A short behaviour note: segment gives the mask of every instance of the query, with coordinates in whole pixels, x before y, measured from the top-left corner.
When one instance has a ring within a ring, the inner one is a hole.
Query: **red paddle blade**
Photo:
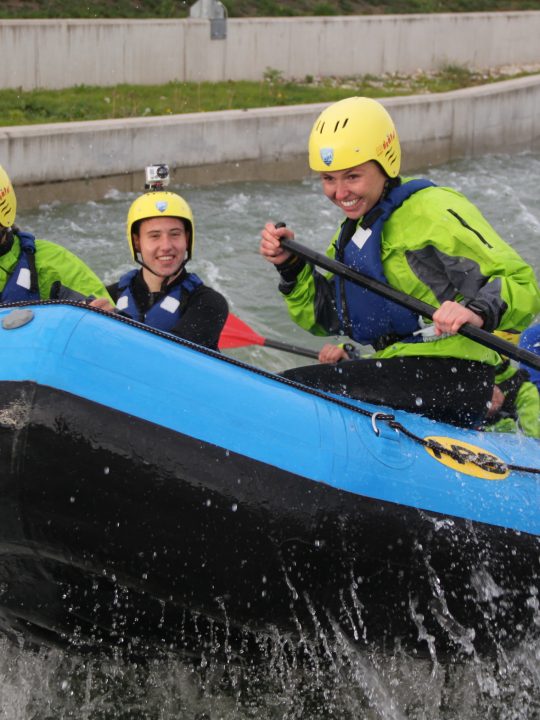
[[[245,323],[233,314],[229,313],[224,327],[221,333],[218,345],[219,349],[227,349],[253,345],[265,345],[265,338],[255,332]]]

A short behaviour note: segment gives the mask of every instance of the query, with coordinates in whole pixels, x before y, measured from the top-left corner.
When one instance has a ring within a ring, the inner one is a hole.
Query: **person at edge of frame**
[[[513,363],[506,357],[502,357],[502,363],[496,368],[495,383],[491,405],[486,420],[480,429],[495,432],[520,432],[531,437],[540,438],[540,394],[538,385],[534,380],[540,380],[540,371],[521,362],[519,364]],[[540,355],[540,341],[536,348],[531,340],[535,335],[534,325],[521,333],[517,332],[496,330],[495,333],[508,342]]]
[[[168,179],[168,168],[164,165],[147,167],[147,173],[155,168],[163,171],[165,177],[145,185],[150,190],[136,198],[129,209],[126,228],[128,244],[133,258],[141,267],[127,272],[116,282],[106,287],[116,304],[116,311],[132,319],[200,345],[217,350],[219,337],[228,315],[228,305],[226,299],[218,292],[205,284],[196,274],[188,272],[185,266],[192,256],[195,243],[195,225],[191,208],[179,194],[163,190],[163,179]],[[93,305],[105,310],[115,310],[108,303],[93,301]]]
[[[522,332],[517,343],[521,348],[535,353],[540,356],[540,322],[537,322]],[[540,392],[540,370],[532,367],[524,363],[520,363],[520,369],[526,369],[529,373],[531,382],[533,382]]]
[[[17,211],[17,200],[11,181],[5,169],[0,165],[0,271],[0,304],[29,301],[52,300],[89,301],[93,298],[99,298],[108,303],[111,299],[104,285],[94,272],[79,258],[65,247],[47,240],[37,239],[29,232],[20,230],[15,224]]]
[[[311,169],[320,174],[323,192],[346,215],[328,247],[326,255],[437,308],[432,321],[335,275],[322,273],[280,245],[281,237],[295,238],[291,229],[268,222],[261,233],[260,253],[280,272],[279,288],[294,322],[315,335],[346,335],[356,342],[373,347],[376,352],[368,358],[295,368],[284,373],[288,378],[329,391],[375,403],[424,414],[430,417],[466,427],[474,427],[484,420],[491,404],[496,368],[502,361],[498,353],[457,333],[465,322],[488,331],[526,328],[540,309],[540,291],[532,268],[501,238],[473,204],[460,193],[427,180],[400,177],[401,153],[399,138],[393,120],[380,101],[362,97],[351,97],[328,106],[315,121],[309,140],[309,161]],[[320,359],[329,351],[322,349]]]
[[[537,384],[533,381],[534,376],[540,379],[540,371],[521,363],[515,364],[507,357],[502,357],[502,362],[497,368],[493,395],[490,409],[487,417],[480,429],[498,432],[515,432],[519,431],[530,437],[540,438],[540,395]],[[519,332],[505,331],[494,331],[500,337],[509,342],[535,352],[534,348],[527,347],[534,325],[520,335]],[[540,354],[539,349],[535,351]]]
[[[529,437],[540,438],[540,371],[523,363],[516,366],[506,357],[502,357],[502,362],[496,369],[492,398],[486,416],[477,429],[493,432],[514,433],[518,431]],[[507,341],[540,355],[540,325],[532,326],[521,334],[510,331],[495,331],[496,335]],[[334,363],[349,359],[360,358],[360,354],[355,346],[349,343],[339,345],[327,344],[319,352],[319,361],[325,363]]]

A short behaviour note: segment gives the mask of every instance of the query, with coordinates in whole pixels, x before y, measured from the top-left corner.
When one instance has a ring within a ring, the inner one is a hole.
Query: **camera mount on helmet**
[[[159,163],[145,167],[145,190],[159,191],[169,185],[170,177],[169,166],[163,163]]]

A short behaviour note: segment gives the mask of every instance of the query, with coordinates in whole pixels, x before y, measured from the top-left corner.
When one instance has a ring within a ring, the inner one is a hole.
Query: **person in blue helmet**
[[[531,376],[536,370],[527,366],[513,362],[507,357],[501,355],[501,362],[497,367],[492,399],[489,411],[485,422],[481,429],[498,432],[520,432],[531,437],[540,438],[540,395],[537,385],[532,381]],[[517,345],[520,341],[520,335],[518,331],[496,331],[495,334],[510,343]]]
[[[537,323],[522,332],[518,343],[519,347],[530,351],[540,356],[540,323]],[[540,370],[534,368],[524,363],[520,363],[521,369],[528,371],[531,383],[532,381],[540,392]]]

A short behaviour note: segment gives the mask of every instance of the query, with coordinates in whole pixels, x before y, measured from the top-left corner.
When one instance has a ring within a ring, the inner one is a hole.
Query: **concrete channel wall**
[[[540,62],[540,11],[512,13],[265,19],[228,21],[227,40],[209,40],[209,21],[0,21],[0,47],[11,62],[0,64],[0,86],[49,86],[78,83],[161,82],[171,78],[208,79],[260,76],[266,67],[281,68],[286,75],[376,73],[430,68],[445,61],[479,67]],[[169,162],[175,183],[208,184],[224,181],[298,179],[307,176],[307,139],[314,120],[325,104],[113,120],[0,127],[0,162],[11,174],[22,207],[56,199],[101,198],[109,189],[140,190],[143,167],[158,162]],[[391,98],[384,101],[394,118],[403,144],[404,172],[465,157],[540,149],[540,74],[443,94]],[[199,32],[198,40],[188,47],[191,30]],[[173,31],[175,42],[166,40]]]
[[[539,63],[540,11],[482,13],[382,15],[327,17],[228,19],[225,39],[211,39],[210,21],[205,19],[165,20],[0,20],[0,46],[4,60],[0,65],[0,88],[60,88],[78,85],[155,84],[178,81],[262,80],[268,67],[280,71],[284,78],[295,78],[373,74],[438,70],[444,65],[453,64],[479,69]]]
[[[209,184],[221,181],[301,179],[309,174],[307,163],[307,140],[313,121],[325,105],[321,104],[122,120],[112,120],[0,128],[0,162],[9,170],[22,206],[51,200],[101,197],[110,188],[125,190],[140,189],[143,169],[148,163],[169,162],[175,182],[183,184]],[[390,98],[383,101],[394,118],[402,144],[405,171],[446,162],[457,158],[540,149],[540,75],[536,75],[442,94]]]

